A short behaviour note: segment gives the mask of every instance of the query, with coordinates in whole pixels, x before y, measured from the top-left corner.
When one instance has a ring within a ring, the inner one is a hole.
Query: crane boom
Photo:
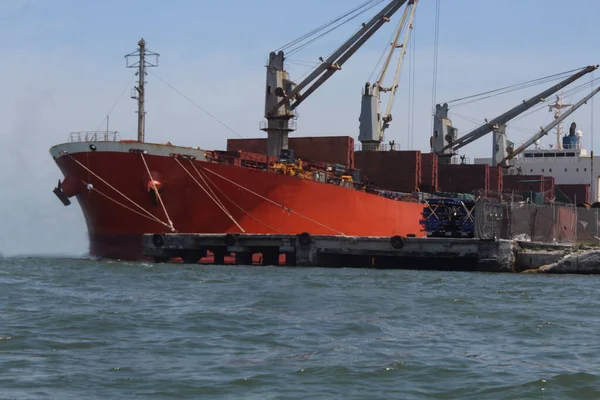
[[[359,131],[359,140],[361,141],[363,151],[367,151],[378,150],[381,142],[384,138],[384,134],[392,119],[391,111],[399,84],[399,79],[412,29],[418,0],[409,0],[408,4],[401,18],[390,46],[387,56],[377,79],[373,84],[367,83],[363,92],[361,104],[361,109]],[[384,87],[384,80],[395,52],[400,48],[400,52],[392,84],[388,87]],[[381,100],[380,96],[382,92],[390,92],[385,112],[381,117],[379,107]],[[404,31],[404,36],[400,44],[400,37]]]
[[[341,69],[342,65],[384,24],[402,7],[407,0],[394,0],[364,26],[318,67],[306,78],[300,83],[296,87],[292,92],[287,95],[291,98],[296,98],[295,102],[290,105],[293,110],[336,72]],[[310,84],[304,93],[299,92]]]
[[[416,4],[417,0],[411,0],[410,4],[413,4],[410,14],[407,28],[405,33],[404,40],[401,46],[401,54],[397,66],[394,77],[393,83],[390,89],[391,93],[386,109],[383,119],[383,123],[381,129],[381,135],[383,136],[385,130],[388,126],[389,121],[391,121],[391,111],[397,90],[398,89],[400,73],[402,69],[403,63],[404,58],[407,50],[408,42],[413,25],[414,18],[416,10]]]
[[[456,140],[448,144],[437,152],[440,154],[447,150],[457,150],[467,145],[491,132],[498,126],[506,124],[509,120],[513,119],[537,104],[543,101],[551,95],[575,81],[585,75],[597,69],[599,65],[588,66],[548,89],[525,101],[521,104],[479,127]]]
[[[288,149],[288,134],[295,129],[295,121],[289,121],[295,117],[294,110],[332,76],[336,72],[341,69],[342,65],[400,9],[408,0],[392,0],[376,15],[368,22],[363,24],[360,29],[325,60],[321,59],[321,64],[301,82],[297,84],[291,81],[287,72],[284,68],[285,55],[282,51],[270,54],[269,63],[267,67],[267,86],[265,104],[265,117],[267,121],[261,122],[260,128],[268,133],[267,146],[267,155],[279,156],[282,149]]]
[[[540,131],[525,142],[519,147],[513,151],[500,162],[500,165],[506,166],[507,162],[511,159],[515,157],[537,141],[537,140],[546,135],[554,128],[565,119],[588,101],[600,91],[600,87],[598,87],[585,97],[577,103],[570,107],[566,112],[556,119],[551,123],[544,127],[540,129]]]

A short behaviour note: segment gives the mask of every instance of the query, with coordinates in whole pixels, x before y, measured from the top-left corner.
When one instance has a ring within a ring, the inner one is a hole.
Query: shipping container
[[[561,184],[559,185],[555,185],[555,189],[556,201],[562,203],[581,204],[590,202],[590,184]]]
[[[457,193],[477,193],[486,197],[490,187],[490,169],[489,165],[483,164],[479,165],[471,164],[438,164],[438,181],[440,190],[444,192]]]
[[[505,175],[503,179],[504,181],[504,192],[507,193],[512,192],[516,195],[521,196],[534,202],[539,204],[551,201],[553,201],[555,197],[555,181],[554,177],[539,175]]]
[[[267,152],[267,140],[264,138],[251,138],[245,139],[227,139],[227,152],[235,152],[237,151],[253,153],[266,154]]]
[[[500,167],[490,167],[490,192],[501,193],[503,192],[503,184],[504,168]]]
[[[420,191],[425,192],[433,193],[438,191],[438,158],[437,154],[433,153],[421,153],[421,177],[419,187],[420,187]]]
[[[362,151],[355,153],[355,166],[362,171],[362,177],[364,182],[372,184],[384,190],[411,193],[418,191],[421,174],[421,151]]]
[[[328,163],[335,164],[341,164],[348,168],[354,168],[354,138],[345,136],[333,136],[329,137],[290,137],[288,141],[288,147],[294,150],[295,158],[307,161]],[[267,142],[266,138],[250,138],[248,139],[228,139],[227,144],[227,151],[239,151],[266,154],[267,150]]]
[[[546,181],[544,175],[507,175],[503,177],[504,189],[506,191],[526,192],[524,191],[537,192],[544,192],[545,183]]]

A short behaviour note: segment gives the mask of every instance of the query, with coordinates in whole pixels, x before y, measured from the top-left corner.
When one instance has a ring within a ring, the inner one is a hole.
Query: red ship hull
[[[169,155],[181,151],[181,147],[118,142],[103,149],[88,150],[80,144],[56,146],[50,151],[64,175],[63,190],[67,197],[76,196],[85,217],[90,241],[90,255],[94,257],[129,260],[142,260],[141,236],[146,233],[169,232],[169,220],[179,233],[231,233],[244,231],[250,233],[285,233],[296,234],[304,232],[333,235],[374,236],[410,235],[424,236],[420,222],[423,206],[415,202],[393,200],[377,195],[339,186],[261,170],[212,162],[177,158]],[[160,198],[154,197],[148,171],[160,185]],[[145,147],[149,149],[145,155],[124,149]]]

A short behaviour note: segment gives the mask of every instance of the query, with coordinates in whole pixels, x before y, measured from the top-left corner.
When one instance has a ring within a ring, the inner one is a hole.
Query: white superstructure
[[[598,191],[600,175],[600,157],[591,155],[582,145],[583,132],[574,130],[574,125],[572,125],[569,134],[562,137],[560,149],[555,144],[545,148],[537,143],[533,149],[526,150],[511,161],[508,173],[512,175],[541,175],[554,177],[556,185],[569,184],[590,184],[590,202],[600,201]],[[475,158],[474,164],[491,164],[491,158]]]

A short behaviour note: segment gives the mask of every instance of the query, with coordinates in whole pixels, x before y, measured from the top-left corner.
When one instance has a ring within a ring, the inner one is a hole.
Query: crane
[[[553,94],[587,74],[597,69],[599,65],[591,65],[584,68],[548,89],[525,101],[499,116],[475,129],[459,138],[457,136],[457,132],[456,128],[452,127],[448,115],[448,104],[437,105],[434,120],[434,130],[432,138],[432,149],[440,158],[440,162],[446,163],[450,163],[452,156],[456,154],[456,151],[491,132],[500,137],[504,138],[507,122],[513,119],[546,99]],[[495,138],[494,143],[500,141]]]
[[[539,129],[541,130],[526,141],[518,148],[511,152],[501,160],[499,164],[502,166],[507,166],[508,161],[515,157],[537,141],[537,140],[546,135],[554,128],[575,111],[583,105],[599,92],[600,92],[600,87],[598,87],[578,102],[570,107],[565,113],[563,113],[551,123]],[[558,147],[559,150],[562,147]]]
[[[416,11],[418,0],[410,0],[397,27],[395,35],[384,63],[376,81],[372,85],[366,82],[362,97],[359,131],[359,139],[363,145],[361,150],[366,151],[378,150],[381,142],[383,141],[385,132],[392,120],[391,110],[399,84],[400,73],[402,69],[403,61],[407,51],[407,47],[413,27],[413,23]],[[393,82],[390,87],[384,87],[383,83],[394,54],[399,48],[400,52],[395,73],[393,77]],[[380,115],[379,105],[381,101],[380,94],[388,92],[390,93],[384,115]],[[399,42],[403,31],[404,33],[402,43]]]
[[[265,121],[261,122],[260,129],[267,132],[267,154],[271,156],[279,156],[282,149],[288,149],[288,134],[296,129],[295,118],[295,109],[313,93],[334,74],[341,69],[345,62],[402,7],[408,0],[392,0],[378,13],[367,22],[362,24],[361,28],[326,59],[320,58],[320,64],[301,82],[297,84],[290,79],[289,74],[284,67],[285,55],[283,51],[270,53],[267,68],[265,106]]]

